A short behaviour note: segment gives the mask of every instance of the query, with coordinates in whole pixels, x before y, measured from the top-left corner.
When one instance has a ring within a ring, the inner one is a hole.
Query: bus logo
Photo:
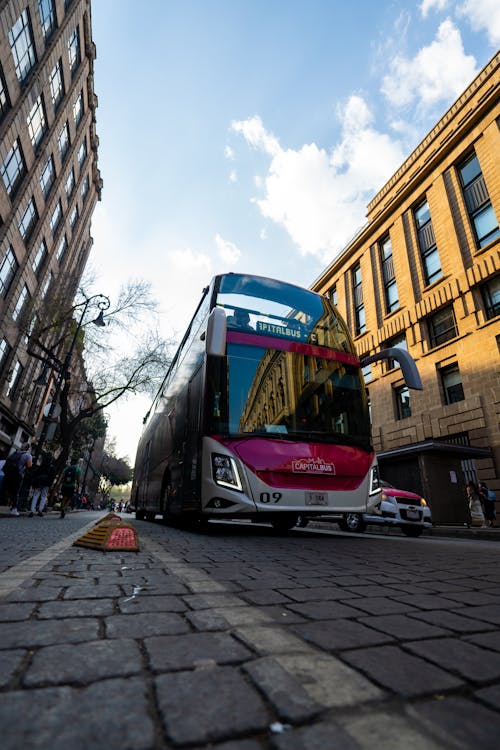
[[[292,461],[292,469],[293,473],[305,473],[309,474],[332,475],[336,475],[335,464],[328,462],[321,458],[309,458],[307,459],[298,459]]]

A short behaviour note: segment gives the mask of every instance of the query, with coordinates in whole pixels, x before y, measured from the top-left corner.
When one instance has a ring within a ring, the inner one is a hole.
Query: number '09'
[[[278,503],[282,497],[282,493],[278,492],[273,492],[272,494],[268,492],[261,492],[260,495],[260,503]]]

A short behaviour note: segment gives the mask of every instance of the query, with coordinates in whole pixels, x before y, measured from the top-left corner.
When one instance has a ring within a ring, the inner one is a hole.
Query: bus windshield
[[[222,277],[215,304],[226,312],[228,329],[304,342],[350,353],[355,351],[345,324],[327,299],[311,291],[289,284],[265,278],[235,274],[229,274]]]

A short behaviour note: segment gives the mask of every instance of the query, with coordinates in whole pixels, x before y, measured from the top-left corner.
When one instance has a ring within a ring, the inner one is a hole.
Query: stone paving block
[[[272,589],[261,589],[263,590],[243,591],[241,594],[241,598],[248,602],[259,606],[266,605],[272,605],[276,604],[289,603],[291,599],[290,595],[285,595]]]
[[[495,629],[490,632],[477,633],[477,634],[468,636],[464,639],[479,646],[490,649],[495,651],[500,652],[500,638],[497,630]]]
[[[203,743],[225,739],[229,736],[264,731],[276,718],[267,708],[255,688],[250,685],[237,668],[215,667],[213,668],[167,674],[156,677],[155,682],[158,706],[167,733],[173,742],[178,744]]]
[[[121,613],[126,614],[148,612],[185,612],[188,608],[179,596],[156,596],[142,595],[140,591],[138,596],[121,598],[118,602],[118,606]]]
[[[63,589],[62,585],[59,587],[39,587],[19,588],[11,592],[4,600],[7,602],[31,602],[52,601],[58,599]]]
[[[7,686],[15,673],[19,668],[28,652],[23,649],[16,649],[10,651],[1,653],[0,662],[0,688]]]
[[[329,587],[314,587],[309,589],[305,588],[297,588],[293,590],[286,590],[286,594],[289,599],[295,602],[302,603],[313,601],[319,601],[355,598],[352,594],[341,587],[335,586],[331,586]]]
[[[354,738],[362,750],[443,750],[442,744],[437,738],[433,740],[423,726],[419,726],[416,722],[404,714],[398,714],[390,710],[385,711],[375,709],[361,713],[355,713],[348,716],[339,718],[339,723],[350,737]]]
[[[219,613],[212,610],[196,610],[198,611],[187,612],[185,616],[186,620],[198,631],[212,631],[227,630],[229,626],[228,621]]]
[[[360,618],[359,622],[368,626],[389,634],[402,640],[413,640],[419,638],[427,638],[450,635],[448,630],[430,625],[405,615],[401,615],[395,614]]]
[[[36,607],[35,603],[27,603],[23,604],[17,603],[2,602],[0,605],[0,622],[9,622],[29,619]]]
[[[277,750],[361,750],[361,746],[351,737],[337,724],[324,722],[311,726],[295,729],[290,728],[282,733],[274,734],[271,739],[271,747]]]
[[[474,748],[482,750],[498,750],[500,730],[500,715],[474,701],[470,701],[460,698],[450,697],[443,700],[428,701],[408,706],[408,712],[420,721],[425,723],[427,727],[442,737],[444,747],[451,737],[454,741],[452,746],[466,750]]]
[[[106,637],[111,638],[131,637],[134,638],[145,638],[149,636],[178,634],[182,633],[189,632],[189,626],[178,614],[167,612],[154,612],[152,613],[142,613],[134,614],[114,615],[105,619]]]
[[[107,678],[121,677],[140,673],[143,665],[141,653],[137,643],[130,639],[102,640],[88,642],[81,644],[49,646],[41,649],[36,653],[23,679],[23,684],[29,687],[33,687],[49,685],[80,684],[86,684]]]
[[[69,617],[74,617],[91,616],[95,617],[112,615],[114,612],[114,601],[111,599],[82,599],[78,600],[56,601],[42,603],[37,614],[37,618],[42,620]]]
[[[487,650],[476,645],[454,638],[439,639],[405,643],[405,649],[434,663],[446,670],[457,673],[466,679],[479,683],[483,683],[500,678],[500,654]]]
[[[61,643],[75,643],[98,639],[99,620],[92,618],[67,618],[58,620],[47,620],[42,625],[40,621],[33,620],[0,624],[0,649],[23,647],[31,648]]]
[[[330,651],[349,649],[393,642],[393,637],[373,629],[355,621],[340,619],[335,620],[316,622],[293,626],[292,630],[307,641],[323,649]]]
[[[407,653],[395,646],[386,646],[374,647],[348,652],[343,652],[342,657],[355,668],[361,670],[373,680],[403,697],[414,697],[440,691],[444,691],[456,688],[463,684],[461,680],[424,660]]]
[[[398,593],[393,595],[393,598],[400,602],[407,604],[413,608],[411,609],[434,610],[442,608],[449,607],[449,600],[443,597],[433,594],[416,594],[412,593],[407,595],[402,595]]]
[[[252,653],[228,633],[189,633],[185,635],[152,637],[145,640],[145,646],[149,656],[150,665],[154,672],[190,669],[210,662],[214,664],[233,664],[242,662],[252,657]]]
[[[377,584],[368,585],[363,585],[354,586],[350,587],[350,592],[364,598],[385,597],[392,597],[397,591],[389,586],[375,585]]]
[[[68,587],[63,596],[64,600],[92,598],[112,598],[122,596],[122,590],[120,586],[111,584],[101,585],[97,585],[91,586],[72,586]]]
[[[477,698],[489,704],[490,706],[500,712],[500,685],[497,684],[490,687],[479,689],[475,694]]]
[[[33,690],[28,694],[24,690],[4,694],[0,703],[0,722],[2,726],[2,750],[18,750],[23,747],[32,750],[85,750],[101,748],[108,750],[150,750],[154,745],[155,730],[148,710],[150,700],[144,682],[138,678],[106,680],[82,689],[64,687]],[[13,721],[11,717],[22,717],[22,721]]]
[[[311,719],[322,711],[323,707],[313,699],[304,689],[298,680],[286,670],[272,657],[266,657],[246,663],[243,668],[246,673],[250,675],[255,684],[273,705],[281,720],[287,722],[301,723]]]
[[[200,594],[183,596],[183,599],[190,609],[194,610],[201,609],[212,609],[220,607],[230,607],[247,606],[246,602],[239,597],[232,594],[220,593],[215,593],[213,594]]]
[[[361,610],[365,613],[376,615],[404,613],[416,612],[418,610],[410,604],[402,602],[396,599],[392,599],[385,597],[367,597],[352,602],[352,604]]]
[[[328,620],[338,618],[357,617],[363,614],[360,610],[336,601],[321,601],[317,602],[308,602],[300,604],[291,604],[287,605],[288,609],[311,619],[324,620]]]
[[[307,622],[308,618],[298,613],[291,610],[285,605],[281,605],[263,606],[259,608],[260,612],[267,614],[270,619],[274,620],[278,623],[285,625],[289,625]]]
[[[500,612],[500,598],[484,591],[467,591],[463,592],[458,592],[452,593],[450,592],[444,595],[450,601],[475,606],[482,606],[484,605],[496,607]]]
[[[480,620],[500,626],[500,605],[492,606],[465,606],[460,609],[451,610],[458,614],[475,619]]]
[[[408,616],[421,620],[430,624],[460,633],[471,633],[484,630],[489,628],[494,629],[493,625],[485,623],[479,620],[475,620],[467,618],[452,612],[441,610],[436,611],[418,612],[412,613]]]

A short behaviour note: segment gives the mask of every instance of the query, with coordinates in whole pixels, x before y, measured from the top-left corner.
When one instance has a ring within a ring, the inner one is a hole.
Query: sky
[[[230,271],[259,274],[309,287],[366,221],[366,205],[500,48],[500,3],[496,0],[351,0],[148,0],[92,0],[92,33],[96,48],[94,87],[99,102],[96,115],[100,168],[104,188],[92,220],[93,247],[89,263],[97,277],[96,290],[113,298],[128,279],[146,279],[160,305],[160,327],[165,338],[179,340],[213,275]],[[139,396],[120,401],[109,412],[109,436],[115,438],[117,454],[133,462],[150,398]]]

